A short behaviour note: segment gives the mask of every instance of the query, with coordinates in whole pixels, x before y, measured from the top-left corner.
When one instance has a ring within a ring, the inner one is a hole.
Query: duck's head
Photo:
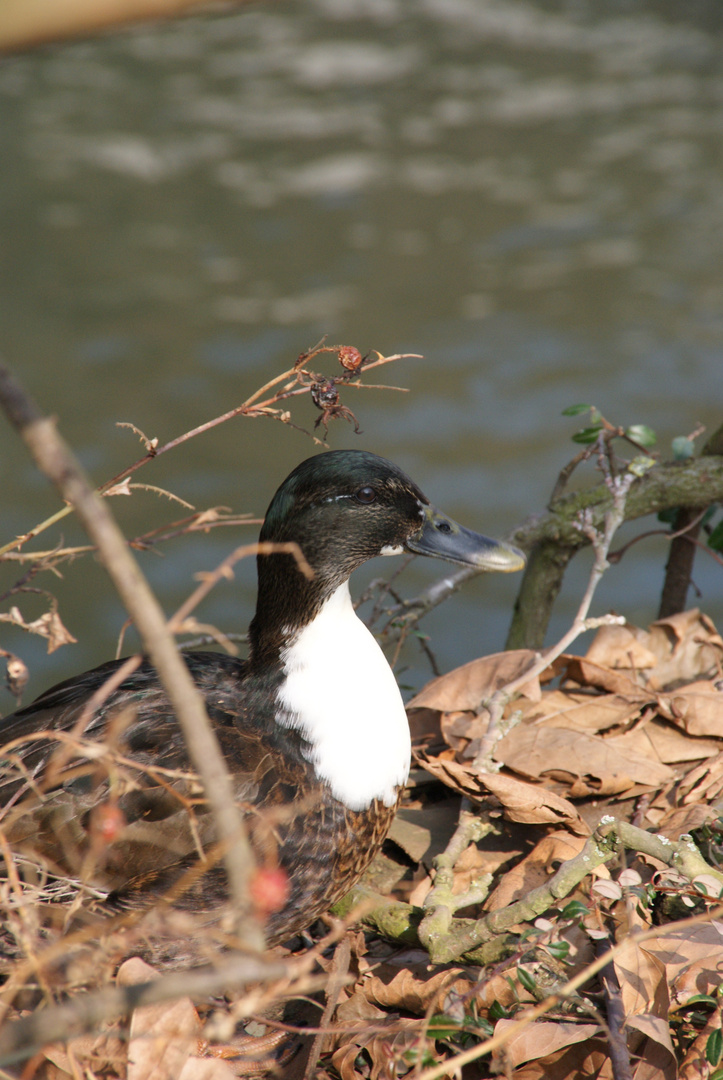
[[[300,463],[278,489],[268,509],[260,537],[261,541],[298,543],[315,574],[312,590],[322,602],[358,567],[375,556],[410,553],[427,555],[489,571],[515,572],[524,566],[524,555],[514,547],[468,530],[434,508],[414,482],[395,464],[366,451],[346,450],[323,453]],[[281,571],[288,572],[290,555],[260,556],[259,561],[260,589]]]

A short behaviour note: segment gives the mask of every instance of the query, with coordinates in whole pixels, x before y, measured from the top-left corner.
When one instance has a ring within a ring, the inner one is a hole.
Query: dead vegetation
[[[587,429],[587,444],[557,484],[548,512],[520,527],[514,540],[532,552],[516,626],[534,645],[480,659],[432,681],[408,705],[417,761],[405,802],[372,872],[311,939],[263,956],[235,950],[243,930],[232,922],[203,925],[193,915],[162,904],[142,917],[136,912],[101,918],[89,874],[63,878],[12,849],[0,819],[2,937],[0,941],[0,1076],[210,1080],[242,1075],[387,1080],[504,1075],[525,1078],[722,1077],[721,969],[723,961],[723,639],[699,610],[672,613],[642,631],[618,616],[589,617],[597,583],[611,560],[614,534],[621,521],[674,508],[678,533],[715,530],[704,511],[723,496],[723,462],[713,439],[702,456],[663,466],[649,452],[644,429],[625,433],[600,418]],[[290,424],[289,399],[308,394],[321,415],[317,423],[358,422],[340,396],[366,372],[395,358],[320,345],[230,413],[165,444],[142,436],[146,454],[99,489],[101,497],[135,488],[129,478],[154,457],[236,416],[267,416]],[[0,551],[22,574],[3,596],[3,619],[47,637],[49,650],[64,643],[62,619],[49,589],[47,615],[27,621],[22,612],[24,592],[80,551],[38,544],[38,538],[72,510],[69,506]],[[536,637],[557,594],[549,576],[555,543],[562,552],[555,573],[586,543],[595,549],[595,566],[574,625],[557,647],[539,657]],[[378,595],[374,610],[395,642],[466,577],[462,574],[410,600],[389,592]],[[155,544],[165,536],[243,520],[215,510],[192,511],[186,517],[125,543],[126,548]],[[71,752],[111,777],[125,768],[117,744],[88,744],[78,731]],[[232,559],[205,581],[165,631],[198,633],[192,611],[215,581],[231,573]],[[571,495],[565,491],[573,466],[596,464],[603,480]],[[144,959],[159,940],[174,943],[177,963],[151,967]],[[27,676],[21,658],[6,653],[11,691],[20,695]],[[308,367],[322,353],[334,354],[342,373],[324,376]],[[593,626],[599,629],[584,658],[569,652],[574,637]],[[260,916],[264,898],[248,893],[254,867],[244,868],[239,879],[248,905]],[[535,587],[540,591],[534,630],[525,629],[523,616]],[[97,855],[112,836],[113,820],[100,822]],[[186,945],[193,970],[174,971]],[[635,452],[631,461],[619,456],[620,439]],[[8,746],[3,768],[18,767]],[[234,648],[215,627],[212,636]]]

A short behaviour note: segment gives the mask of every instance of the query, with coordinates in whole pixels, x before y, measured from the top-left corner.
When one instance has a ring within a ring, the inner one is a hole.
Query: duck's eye
[[[449,533],[452,531],[451,527],[448,523],[444,521],[439,521],[436,525],[437,530],[443,533]]]
[[[355,499],[360,503],[367,505],[373,503],[376,499],[377,496],[374,488],[370,486],[364,486],[355,493]]]

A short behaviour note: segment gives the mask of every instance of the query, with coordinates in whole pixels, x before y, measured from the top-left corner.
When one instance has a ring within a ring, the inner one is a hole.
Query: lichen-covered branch
[[[559,499],[546,514],[524,523],[512,536],[512,541],[530,553],[522,581],[506,645],[507,648],[539,648],[543,642],[553,604],[559,592],[567,565],[575,553],[590,542],[574,525],[582,512],[588,514],[594,528],[600,529],[613,501],[608,485],[604,482],[590,489],[573,493]],[[701,509],[723,498],[723,456],[705,456],[694,460],[656,465],[632,485],[627,497],[624,520],[629,521],[675,508]]]
[[[577,855],[563,863],[548,881],[511,904],[490,912],[476,920],[450,918],[445,932],[429,936],[429,922],[424,933],[421,929],[429,915],[425,910],[377,896],[362,885],[356,887],[333,911],[344,918],[356,907],[364,905],[369,909],[362,917],[364,923],[392,940],[426,945],[433,963],[447,963],[464,956],[466,960],[484,965],[498,961],[516,947],[517,938],[511,928],[533,921],[573,891],[593,870],[615,858],[621,848],[646,854],[675,869],[691,881],[704,875],[719,880],[723,891],[723,873],[713,868],[704,860],[690,836],[684,835],[676,842],[612,818],[605,818]]]
[[[493,826],[468,808],[463,803],[457,827],[445,850],[434,858],[433,865],[435,873],[434,884],[424,903],[426,914],[419,927],[419,938],[432,956],[438,940],[444,940],[449,932],[455,912],[469,905],[482,902],[487,896],[492,879],[490,874],[481,875],[473,887],[463,894],[454,895],[454,868],[463,851],[472,843],[482,838],[493,830]]]

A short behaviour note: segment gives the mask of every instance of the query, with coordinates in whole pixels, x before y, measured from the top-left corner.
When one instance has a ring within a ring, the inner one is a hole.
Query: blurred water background
[[[97,483],[106,480],[139,455],[137,438],[115,424],[127,420],[163,442],[239,403],[323,335],[363,350],[421,352],[382,373],[411,393],[350,392],[364,435],[341,423],[330,429],[330,446],[369,448],[402,464],[433,501],[473,528],[501,535],[544,505],[560,468],[574,452],[575,421],[559,416],[570,403],[592,402],[614,423],[652,425],[665,458],[672,437],[721,423],[723,366],[723,5],[714,0],[372,0],[310,0],[258,4],[7,58],[0,65],[0,147],[2,353],[45,409],[52,411]],[[281,478],[315,448],[303,434],[273,422],[238,420],[169,453],[136,478],[169,488],[198,506],[221,504],[260,515]],[[32,664],[32,691],[112,656],[124,614],[98,565],[84,559],[51,584],[78,643],[46,657],[44,643],[4,626],[3,642]],[[489,576],[446,603],[424,623],[442,669],[502,647],[517,586],[514,577]],[[186,596],[195,572],[211,568],[256,530],[238,528],[172,543],[140,558],[169,613]],[[593,613],[614,609],[643,625],[655,617],[667,548],[662,537],[637,544],[603,581]],[[26,531],[58,507],[5,423],[0,424],[3,541]],[[253,610],[255,571],[250,561],[198,613],[227,630],[244,630]],[[113,501],[124,527],[132,536],[179,514],[151,494]],[[704,554],[697,560],[698,603],[723,624],[721,570]],[[584,554],[570,571],[549,632],[551,639],[568,626],[590,565]],[[440,574],[441,565],[417,559],[402,587],[409,596]],[[418,687],[429,674],[422,656],[412,648],[405,653],[401,682]],[[43,600],[29,596],[20,603],[28,619],[43,611]],[[316,414],[304,400],[294,418],[310,427]],[[65,521],[64,541],[80,540],[78,527]],[[387,559],[370,567],[365,580],[391,568]]]

